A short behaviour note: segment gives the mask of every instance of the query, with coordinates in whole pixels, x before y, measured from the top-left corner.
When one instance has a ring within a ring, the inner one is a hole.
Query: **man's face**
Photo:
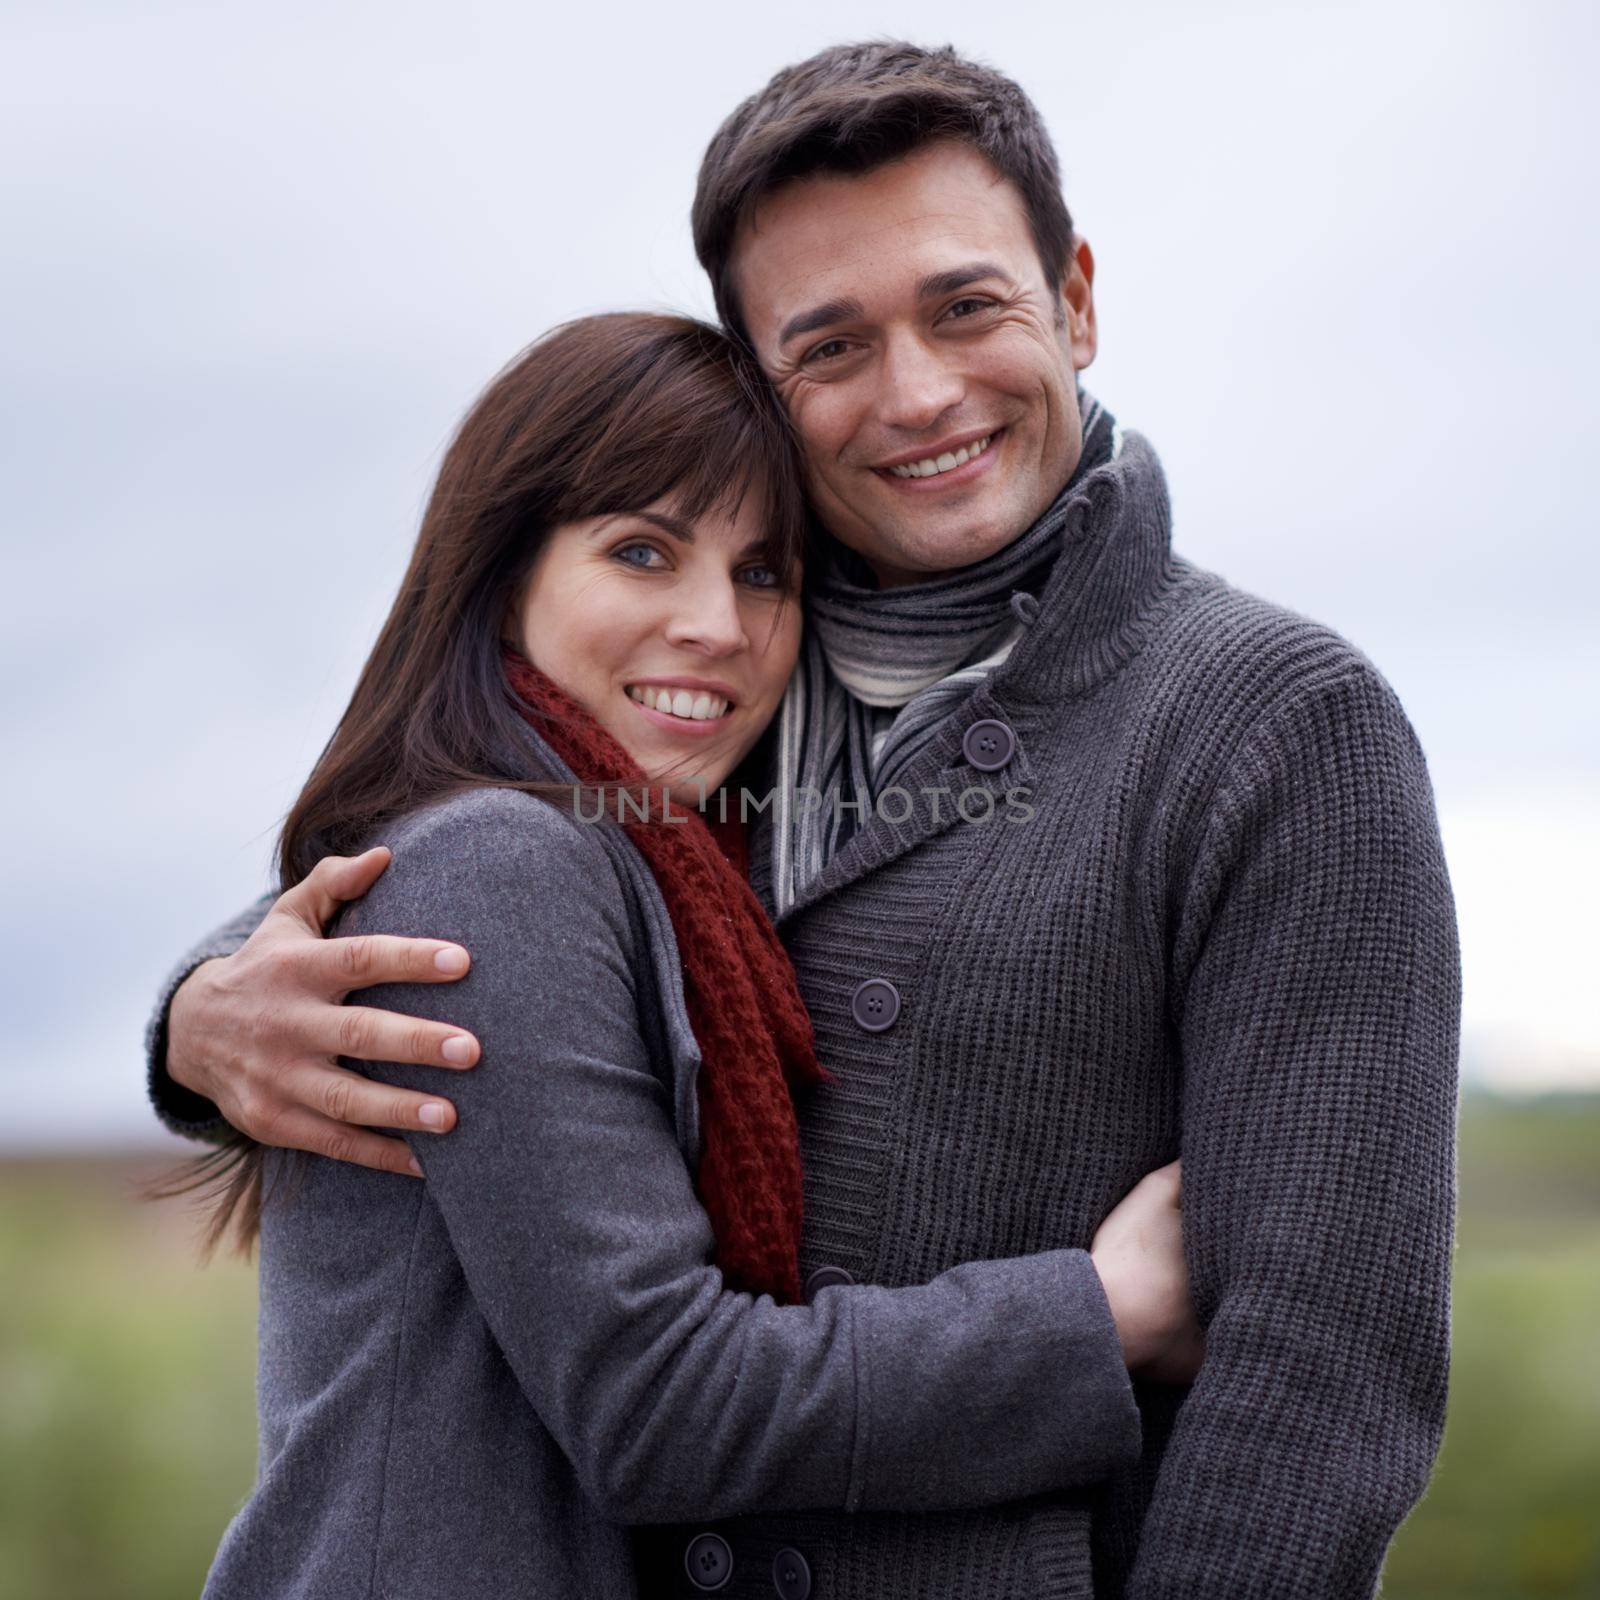
[[[1046,283],[1019,192],[970,147],[943,141],[862,175],[820,174],[795,181],[761,200],[734,242],[733,282],[747,330],[799,433],[813,502],[828,531],[867,560],[884,586],[907,583],[978,561],[1018,538],[1059,493],[1082,453],[1074,371],[1090,364],[1096,349],[1091,252],[1081,240],[1062,284]]]

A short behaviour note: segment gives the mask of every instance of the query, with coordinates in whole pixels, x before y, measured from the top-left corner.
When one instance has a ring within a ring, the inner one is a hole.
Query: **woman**
[[[735,1553],[711,1530],[680,1545],[681,1565],[644,1551],[627,1526],[710,1519],[758,1509],[931,1510],[1012,1501],[1095,1480],[1138,1457],[1139,1428],[1112,1308],[1119,1293],[1081,1249],[966,1264],[912,1289],[836,1284],[804,1296],[798,1271],[802,1194],[793,1096],[823,1077],[791,968],[741,873],[738,810],[719,807],[777,708],[798,650],[803,510],[782,416],[721,334],[681,318],[617,315],[568,324],[529,349],[476,402],[446,456],[403,586],[340,724],[283,828],[279,870],[289,888],[323,856],[383,842],[394,861],[339,931],[441,936],[473,951],[473,971],[447,992],[411,984],[366,999],[431,1017],[443,1007],[483,1043],[450,1137],[414,1146],[426,1183],[273,1150],[248,1152],[222,1208],[262,1241],[258,1484],[223,1539],[206,1591],[210,1596],[626,1596],[672,1589],[796,1594],[809,1585],[802,1551]],[[425,1069],[370,1062],[362,1070],[392,1084],[421,1082]]]

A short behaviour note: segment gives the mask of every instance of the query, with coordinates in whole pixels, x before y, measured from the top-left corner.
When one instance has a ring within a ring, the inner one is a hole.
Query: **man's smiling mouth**
[[[988,448],[993,436],[988,435],[968,446],[964,446],[954,452],[947,452],[909,464],[892,467],[886,470],[901,478],[934,476],[965,464]]]
[[[1005,429],[996,429],[991,432],[958,445],[926,456],[874,468],[880,475],[906,481],[935,478],[958,471],[984,455],[1000,437]]]

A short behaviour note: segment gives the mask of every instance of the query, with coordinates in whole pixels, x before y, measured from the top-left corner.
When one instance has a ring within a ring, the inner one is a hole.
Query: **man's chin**
[[[818,508],[821,520],[832,536],[866,560],[886,587],[921,581],[980,562],[1018,539],[1035,521],[1025,497],[987,491],[916,505],[873,497],[871,505],[855,505],[835,511],[824,504]]]
[[[925,578],[974,565],[1001,551],[1022,535],[1032,523],[1020,510],[986,507],[964,511],[952,506],[927,517],[898,518],[883,543],[895,545],[894,551],[884,550],[885,560],[908,574]]]

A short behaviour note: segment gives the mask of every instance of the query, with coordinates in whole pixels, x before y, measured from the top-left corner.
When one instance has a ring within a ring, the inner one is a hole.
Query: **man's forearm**
[[[173,1002],[183,983],[207,961],[229,956],[241,947],[259,925],[277,897],[271,891],[206,935],[179,960],[163,984],[145,1031],[146,1065],[148,1093],[157,1116],[171,1131],[187,1137],[215,1142],[227,1133],[227,1126],[214,1103],[175,1081],[168,1070]]]

